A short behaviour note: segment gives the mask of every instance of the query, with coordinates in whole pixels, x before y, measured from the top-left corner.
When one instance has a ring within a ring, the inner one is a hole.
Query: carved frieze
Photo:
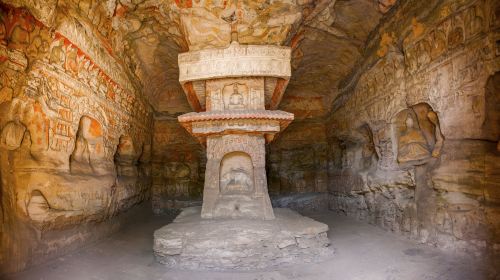
[[[245,46],[233,43],[227,49],[215,49],[203,50],[179,54],[179,81],[183,83],[191,81],[230,77],[255,76],[264,76],[288,78],[291,76],[290,57],[290,48],[286,47],[272,46],[255,46],[251,45]]]
[[[410,42],[404,46],[405,51],[405,60],[408,71],[412,74],[427,67],[430,63],[435,61],[442,57],[447,51],[451,51],[462,46],[473,39],[479,34],[484,31],[486,22],[484,8],[484,1],[477,1],[478,3],[465,8],[457,13],[451,15],[445,18],[432,29],[430,30],[422,37],[413,42]]]

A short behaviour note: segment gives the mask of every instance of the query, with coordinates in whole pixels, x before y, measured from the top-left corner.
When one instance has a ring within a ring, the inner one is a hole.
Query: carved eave
[[[260,134],[265,136],[267,143],[271,142],[279,132],[283,131],[294,118],[294,114],[276,110],[272,111],[264,110],[235,110],[233,111],[213,111],[197,113],[189,113],[179,116],[178,119],[181,124],[188,132],[194,136],[204,145],[206,145],[207,136],[213,135],[236,134],[242,133],[249,134]]]
[[[242,45],[234,42],[228,48],[222,49],[211,49],[182,53],[178,55],[179,71],[179,80],[187,97],[188,101],[193,109],[197,112],[205,111],[205,83],[207,80],[227,78],[244,77],[263,77],[265,80],[265,107],[272,110],[277,109],[290,78],[291,74],[291,49],[288,47],[274,46]]]

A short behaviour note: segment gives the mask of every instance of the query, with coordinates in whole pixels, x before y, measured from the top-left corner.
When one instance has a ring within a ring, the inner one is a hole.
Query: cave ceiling
[[[97,32],[100,41],[113,50],[113,56],[118,57],[124,68],[128,68],[130,78],[146,96],[158,117],[175,117],[180,114],[192,111],[178,81],[177,55],[181,52],[206,48],[223,48],[229,46],[231,39],[231,22],[235,22],[238,33],[238,41],[242,44],[264,44],[292,46],[292,76],[279,109],[294,113],[297,119],[324,117],[329,111],[336,96],[339,82],[347,77],[364,51],[365,43],[371,31],[375,29],[382,17],[395,4],[396,0],[145,0],[85,0],[47,1],[46,6],[30,0],[21,1],[11,0],[5,2],[21,3],[44,23],[57,27],[58,18],[73,18]]]

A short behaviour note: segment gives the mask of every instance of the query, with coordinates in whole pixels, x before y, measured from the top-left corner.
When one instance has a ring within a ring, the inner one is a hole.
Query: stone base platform
[[[274,220],[241,219],[202,219],[200,215],[201,207],[185,208],[173,222],[155,231],[154,236],[154,253],[157,261],[173,268],[203,270],[247,270],[260,269],[295,263],[316,262],[333,255],[333,250],[329,245],[329,241],[327,237],[328,226],[324,224],[303,216],[289,209],[283,208],[275,208],[274,213],[276,217]]]

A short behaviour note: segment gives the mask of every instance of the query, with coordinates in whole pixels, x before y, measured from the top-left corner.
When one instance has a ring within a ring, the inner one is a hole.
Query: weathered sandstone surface
[[[209,219],[201,219],[201,207],[191,207],[183,210],[172,224],[167,225],[155,231],[154,236],[154,252],[157,261],[171,267],[177,268],[199,270],[229,270],[233,269],[246,270],[270,268],[294,263],[317,262],[332,256],[333,250],[329,245],[329,241],[327,236],[328,226],[324,224],[303,216],[289,209],[283,208],[274,208],[275,220],[266,220],[246,218],[233,219],[229,218]]]
[[[500,2],[495,0],[285,0],[281,1],[87,0],[4,0],[0,5],[0,228],[2,272],[19,270],[65,253],[117,230],[120,225],[120,214],[139,202],[150,199],[155,213],[201,204],[207,161],[206,150],[178,121],[178,116],[193,111],[193,95],[206,89],[196,81],[190,84],[179,82],[179,53],[229,48],[232,39],[231,32],[236,31],[240,45],[266,45],[291,47],[291,75],[287,85],[270,80],[264,83],[264,91],[287,89],[272,109],[293,113],[296,119],[265,148],[265,159],[267,188],[275,206],[285,206],[304,212],[325,206],[422,242],[454,250],[464,250],[477,254],[487,252],[499,254],[500,243]],[[191,94],[191,99],[185,95],[186,88]],[[228,21],[237,21],[233,28]],[[200,106],[199,113],[208,110]]]

